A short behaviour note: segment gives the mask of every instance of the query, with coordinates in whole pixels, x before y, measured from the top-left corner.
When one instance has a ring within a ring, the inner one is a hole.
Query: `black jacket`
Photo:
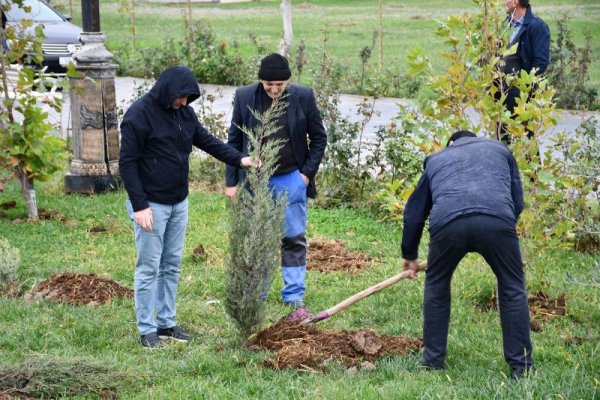
[[[190,69],[186,67],[178,66],[169,68],[163,72],[149,93],[132,104],[126,113],[121,124],[121,144],[119,166],[122,179],[135,212],[148,207],[148,201],[172,205],[184,200],[188,194],[189,155],[193,145],[205,151],[220,160],[236,166],[240,165],[242,154],[211,135],[199,122],[193,110],[189,105],[175,109],[171,106],[176,98],[187,96],[189,104],[201,96],[197,81]]]
[[[290,136],[294,157],[301,173],[308,177],[310,181],[307,190],[307,195],[313,199],[316,195],[316,190],[314,179],[324,154],[327,142],[327,137],[313,91],[303,86],[292,84],[286,89],[288,105],[287,113]],[[240,151],[246,153],[248,152],[248,138],[239,127],[245,127],[251,130],[259,123],[249,109],[260,110],[259,97],[260,82],[236,89],[231,126],[228,133],[228,144]],[[231,187],[235,186],[245,177],[243,169],[227,165],[226,170],[226,186]]]
[[[532,12],[531,6],[528,6],[523,19],[523,24],[518,34],[518,46],[517,50],[521,63],[522,69],[529,73],[534,68],[538,68],[537,75],[541,74],[545,72],[549,64],[550,58],[550,32],[546,23]],[[510,21],[510,14],[507,21]]]
[[[427,157],[423,174],[408,201],[403,214],[404,224],[402,243],[403,258],[412,260],[417,258],[418,247],[426,219],[429,217],[429,230],[432,234],[456,219],[467,216],[480,214],[493,216],[515,224],[524,207],[524,203],[521,180],[517,164],[508,147],[502,143],[494,140],[479,138],[464,137],[457,140],[445,149]]]

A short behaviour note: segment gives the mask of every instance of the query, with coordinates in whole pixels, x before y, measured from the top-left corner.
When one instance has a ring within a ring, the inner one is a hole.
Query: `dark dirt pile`
[[[203,245],[201,244],[199,244],[193,251],[191,256],[195,259],[200,259],[206,256],[207,254],[205,249]]]
[[[41,298],[74,305],[89,305],[110,304],[114,297],[125,298],[133,298],[133,290],[122,286],[115,282],[101,277],[95,274],[65,273],[61,273],[52,276],[39,284],[34,291],[33,298]]]
[[[368,329],[363,329],[356,331],[326,332],[320,330],[313,325],[301,325],[297,322],[282,319],[275,324],[257,334],[251,342],[251,347],[260,350],[269,350],[275,352],[274,356],[265,360],[264,364],[277,369],[283,369],[287,368],[303,370],[317,369],[322,370],[331,362],[338,362],[347,367],[351,367],[366,361],[372,362],[379,358],[391,355],[403,355],[410,352],[418,352],[422,346],[422,340],[408,337],[379,335]]]
[[[566,302],[565,295],[561,294],[556,298],[552,298],[543,291],[539,291],[534,294],[529,296],[528,300],[530,311],[530,329],[537,332],[543,330],[543,321],[548,321],[556,317],[562,316],[566,316]],[[497,295],[495,291],[486,303],[481,306],[485,310],[497,309]]]
[[[349,252],[345,244],[338,240],[328,240],[321,238],[310,239],[307,255],[307,268],[321,272],[343,271],[353,273],[357,273],[372,266],[372,259],[368,254],[359,252]]]

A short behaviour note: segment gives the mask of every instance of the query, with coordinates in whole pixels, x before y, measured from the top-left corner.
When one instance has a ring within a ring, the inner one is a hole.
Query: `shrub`
[[[558,107],[566,109],[584,109],[595,110],[600,108],[600,103],[598,99],[598,89],[589,83],[589,69],[592,61],[591,52],[591,36],[588,32],[585,37],[585,45],[581,47],[576,47],[572,39],[572,34],[568,25],[569,17],[563,13],[556,18],[557,29],[553,35],[554,39],[551,45],[551,61],[547,73],[551,84],[556,88],[557,94],[556,102]]]
[[[207,83],[231,85],[243,85],[251,82],[255,76],[255,61],[242,56],[236,42],[230,46],[226,42],[218,40],[211,27],[202,21],[196,24],[191,24],[186,19],[186,34],[180,39],[168,38],[158,47],[133,48],[126,44],[113,48],[116,63],[119,64],[119,74],[152,78],[158,77],[163,70],[174,65],[185,65],[189,67],[200,82]]]

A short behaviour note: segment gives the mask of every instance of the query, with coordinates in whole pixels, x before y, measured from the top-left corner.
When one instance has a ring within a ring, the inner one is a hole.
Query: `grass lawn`
[[[303,39],[306,43],[309,62],[314,60],[323,41],[323,30],[328,32],[328,48],[333,59],[357,72],[361,64],[359,53],[362,48],[372,44],[373,32],[378,29],[379,2],[362,0],[347,1],[313,0],[293,2],[293,23],[295,46]],[[400,2],[385,0],[384,5],[383,21],[384,27],[384,68],[403,72],[406,68],[405,58],[409,50],[417,45],[424,47],[434,66],[441,72],[443,63],[437,52],[446,49],[439,38],[434,35],[438,20],[443,22],[448,15],[457,15],[466,11],[477,12],[474,3],[455,0],[437,0],[426,2],[410,0]],[[254,1],[241,3],[193,3],[193,19],[210,25],[218,37],[231,45],[237,41],[244,54],[253,55],[256,51],[248,36],[253,35],[271,51],[276,51],[282,32],[282,22],[279,7],[280,1]],[[139,46],[158,45],[168,36],[177,37],[183,34],[184,25],[183,18],[188,9],[185,0],[178,3],[136,1],[137,42]],[[589,32],[593,38],[600,37],[600,7],[596,0],[540,0],[532,2],[534,12],[548,23],[552,33],[556,27],[555,21],[559,13],[566,13],[570,19],[570,25],[576,45],[582,45],[584,32]],[[107,36],[107,46],[111,48],[131,40],[131,29],[129,17],[118,14],[118,1],[102,0],[101,5],[101,27]],[[600,85],[600,41],[593,40],[590,76],[593,83]],[[80,24],[81,18],[79,3],[72,1],[74,22]],[[371,67],[376,68],[379,55],[377,43],[371,58]],[[52,0],[54,4],[68,11],[68,0]],[[301,80],[310,82],[310,77],[305,74]]]
[[[82,358],[93,359],[133,378],[130,382],[117,387],[121,399],[237,399],[257,398],[397,399],[594,399],[600,397],[600,261],[597,254],[582,254],[560,249],[541,251],[528,242],[522,243],[530,293],[542,290],[553,298],[565,293],[568,314],[543,323],[543,330],[532,334],[538,374],[516,382],[505,378],[508,369],[502,357],[499,313],[480,309],[495,288],[494,275],[479,256],[468,256],[455,273],[447,371],[428,372],[420,369],[418,354],[379,360],[374,371],[352,375],[334,364],[325,372],[276,371],[260,365],[268,354],[252,352],[238,347],[235,328],[224,312],[224,258],[227,252],[228,208],[224,196],[194,191],[190,197],[190,219],[178,297],[178,321],[197,338],[187,345],[174,345],[154,351],[144,350],[137,341],[133,300],[119,300],[112,304],[93,307],[60,305],[43,300],[0,297],[0,366],[9,366],[32,357]],[[66,271],[99,274],[132,288],[135,253],[131,224],[124,212],[125,191],[93,196],[63,195],[61,183],[37,184],[38,206],[56,211],[79,224],[69,227],[56,220],[44,220],[38,223],[13,223],[12,218],[25,218],[26,211],[16,182],[6,185],[0,201],[17,200],[17,207],[6,211],[6,217],[0,219],[0,235],[21,251],[19,275],[25,291],[53,274]],[[359,291],[397,273],[401,269],[399,227],[379,222],[359,210],[310,208],[308,236],[344,240],[351,250],[365,251],[380,261],[372,268],[355,275],[309,272],[307,300],[312,312],[325,309]],[[319,325],[328,330],[370,328],[380,334],[421,336],[422,277],[414,281],[404,281],[356,304]],[[267,301],[269,325],[287,312],[278,297],[282,279],[278,277]],[[208,251],[205,260],[192,260],[191,251],[200,243]],[[108,230],[103,233],[89,233],[90,228],[100,226]],[[209,305],[208,300],[220,300],[218,304]]]

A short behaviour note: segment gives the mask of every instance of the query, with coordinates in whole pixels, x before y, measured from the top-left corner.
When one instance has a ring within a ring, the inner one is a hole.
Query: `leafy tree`
[[[42,72],[32,66],[41,63],[43,57],[42,52],[43,29],[41,25],[36,25],[30,20],[23,20],[16,26],[12,25],[0,30],[0,43],[7,39],[12,43],[9,49],[3,49],[0,59],[0,70],[1,78],[0,93],[2,100],[0,107],[0,165],[12,171],[20,183],[29,218],[35,221],[38,217],[34,182],[47,180],[56,172],[62,169],[66,157],[64,141],[55,135],[49,134],[52,130],[52,125],[47,121],[48,115],[39,104],[43,102],[59,112],[61,108],[61,101],[54,91],[46,89],[47,80]],[[7,71],[10,66],[19,72],[16,82],[10,81]],[[0,5],[4,11],[12,3],[5,0],[0,0]],[[19,7],[29,8],[23,5],[23,0],[15,0],[11,2]]]
[[[574,244],[573,238],[588,233],[597,234],[599,211],[592,194],[598,181],[597,158],[592,157],[597,145],[597,134],[586,127],[587,136],[580,136],[581,140],[574,140],[566,135],[558,135],[557,140],[541,159],[538,139],[545,131],[556,123],[553,116],[555,90],[544,77],[522,71],[518,76],[504,76],[500,70],[502,56],[514,51],[514,47],[506,48],[508,36],[504,16],[497,3],[480,0],[480,13],[473,15],[450,16],[439,28],[437,34],[450,48],[441,54],[449,63],[443,74],[434,74],[423,48],[413,49],[408,56],[409,72],[426,78],[432,97],[422,102],[417,111],[403,106],[398,125],[405,131],[411,133],[406,137],[427,155],[439,150],[454,130],[467,129],[493,139],[499,139],[499,127],[505,125],[512,139],[511,147],[519,165],[526,193],[527,206],[519,221],[519,230],[522,235],[543,240],[538,243],[568,246]],[[379,195],[389,203],[386,208],[399,219],[405,202],[415,182],[407,180],[388,185]],[[518,87],[521,91],[513,117],[503,104],[505,98],[504,89],[511,85]],[[585,164],[588,172],[582,175],[576,167],[576,158]],[[527,138],[527,132],[533,132],[533,137]],[[582,139],[586,139],[586,146],[582,147]]]
[[[269,186],[269,180],[276,167],[276,158],[282,142],[273,140],[264,141],[279,128],[276,124],[280,116],[286,111],[287,101],[274,100],[272,107],[263,114],[252,112],[260,124],[252,131],[244,127],[239,127],[245,132],[249,139],[250,156],[260,161],[260,167],[247,171],[247,179],[239,185],[247,190],[239,190],[236,198],[233,203],[231,219],[231,229],[229,240],[230,255],[227,261],[226,292],[225,308],[228,314],[235,321],[244,342],[262,325],[265,317],[265,298],[280,264],[280,246],[283,235],[284,213],[287,197],[281,196],[274,199],[272,190]]]

